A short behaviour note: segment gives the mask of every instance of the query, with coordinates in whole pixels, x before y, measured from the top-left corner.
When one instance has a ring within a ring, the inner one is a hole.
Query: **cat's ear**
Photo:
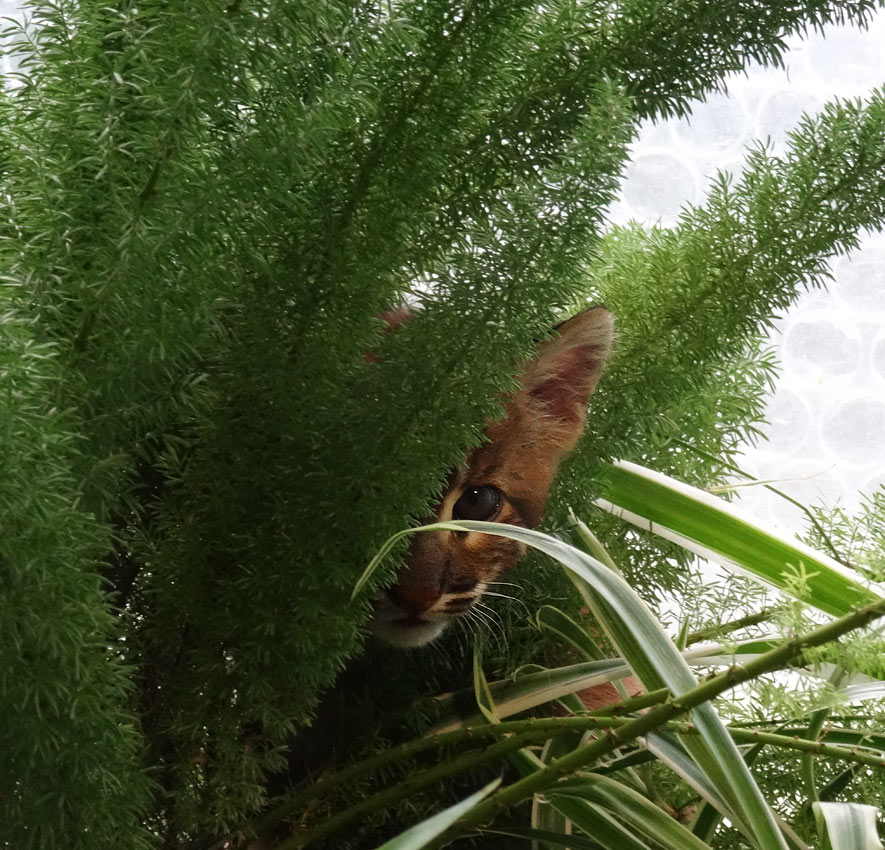
[[[586,310],[561,324],[554,331],[551,337],[540,345],[535,356],[527,365],[522,376],[522,395],[539,416],[538,427],[544,429],[563,451],[573,447],[582,431],[587,411],[588,400],[598,382],[612,345],[614,330],[613,316],[603,307],[595,307]]]
[[[384,326],[383,332],[385,337],[391,332],[395,330],[407,320],[412,315],[412,311],[408,307],[400,306],[377,314],[376,318],[383,322]],[[364,355],[364,360],[368,363],[376,363],[378,360],[378,356],[374,350],[367,350]]]
[[[381,320],[385,326],[385,334],[397,328],[412,315],[412,311],[406,306],[398,306],[377,315],[377,318]]]

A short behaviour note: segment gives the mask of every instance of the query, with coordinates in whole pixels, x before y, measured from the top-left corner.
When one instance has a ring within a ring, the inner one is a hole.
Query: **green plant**
[[[0,646],[0,844],[12,848],[199,847],[252,821],[281,791],[277,774],[304,751],[326,770],[333,752],[367,753],[427,728],[433,711],[421,697],[467,681],[473,649],[456,638],[422,661],[375,655],[372,682],[359,682],[370,596],[349,602],[356,573],[390,534],[424,511],[447,472],[477,438],[535,342],[572,305],[603,298],[619,316],[621,351],[595,404],[592,428],[550,503],[549,528],[566,527],[568,505],[583,514],[607,459],[645,461],[694,483],[718,483],[741,440],[753,437],[771,367],[757,336],[774,310],[826,275],[826,261],[883,220],[885,117],[881,92],[864,103],[836,103],[801,129],[783,160],[757,151],[746,182],[719,180],[706,206],[688,212],[675,231],[601,230],[637,121],[680,112],[751,60],[779,63],[787,34],[841,19],[864,25],[876,2],[780,2],[529,2],[209,0],[33,0],[3,34],[15,69],[0,97],[0,175],[5,213],[0,229]],[[624,534],[613,520],[598,526],[614,558],[649,599],[681,583],[690,556],[673,546],[664,563],[645,536]],[[560,651],[534,627],[514,627],[506,658],[485,656],[495,676]],[[527,599],[574,607],[566,579],[535,585],[530,567],[521,573]],[[377,313],[405,298],[424,307],[402,332],[385,337]],[[439,806],[431,794],[385,824],[386,834]],[[377,588],[394,577],[393,558],[371,580]],[[676,440],[689,440],[707,454],[684,452]]]
[[[525,542],[557,560],[569,572],[596,623],[603,628],[620,658],[599,662],[590,630],[562,615],[547,618],[589,661],[489,685],[477,667],[475,688],[477,712],[472,716],[451,715],[426,736],[300,789],[284,808],[289,817],[300,813],[301,830],[281,845],[289,850],[311,846],[353,822],[452,774],[507,758],[523,776],[465,811],[441,838],[429,838],[426,846],[437,847],[470,829],[491,829],[518,804],[534,797],[532,825],[560,826],[559,832],[516,822],[503,833],[552,846],[703,848],[722,845],[737,835],[752,848],[805,847],[811,823],[802,820],[812,802],[822,840],[835,846],[879,848],[875,811],[856,790],[845,803],[821,802],[821,791],[831,795],[835,789],[815,778],[815,766],[846,763],[851,771],[885,768],[885,717],[871,705],[863,715],[824,724],[830,709],[816,708],[793,717],[777,714],[789,704],[770,705],[751,689],[743,693],[752,724],[723,722],[712,701],[732,688],[752,684],[774,671],[805,669],[825,679],[828,665],[838,667],[837,685],[848,703],[853,701],[848,679],[868,672],[839,641],[885,615],[885,594],[824,554],[766,532],[722,501],[647,470],[619,464],[606,472],[603,505],[615,513],[630,510],[631,521],[693,549],[754,571],[779,591],[795,595],[794,568],[800,563],[807,567],[802,595],[811,605],[840,616],[801,634],[778,635],[774,610],[752,623],[744,619],[723,630],[729,642],[686,652],[692,642],[683,628],[677,646],[625,582],[595,537],[578,521],[573,536],[579,547],[534,531],[493,523],[459,521],[400,532],[377,555],[353,590],[356,596],[401,536],[434,528],[499,534]],[[382,767],[458,743],[465,750],[306,829],[311,801]],[[801,752],[806,770],[806,804],[797,806],[788,788],[768,786],[771,804],[761,794],[757,772],[791,751]],[[649,693],[589,709],[574,694],[632,671]],[[768,635],[740,640],[739,631],[768,620]],[[880,657],[883,647],[878,630],[858,639]],[[509,722],[504,718],[540,707],[547,713]],[[690,666],[721,670],[699,682]],[[730,826],[709,845],[723,816]],[[572,839],[566,826],[573,826],[588,839]],[[885,690],[880,681],[861,700]],[[549,714],[552,698],[560,711]]]

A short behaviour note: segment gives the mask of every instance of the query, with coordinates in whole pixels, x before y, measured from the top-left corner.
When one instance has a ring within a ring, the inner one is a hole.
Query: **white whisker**
[[[478,601],[473,609],[468,612],[472,615],[487,629],[489,634],[493,636],[500,650],[504,650],[503,638],[506,642],[506,636],[499,615],[487,606]]]
[[[488,614],[480,609],[479,607],[472,607],[466,614],[474,619],[485,627],[491,626],[492,621]]]
[[[501,593],[487,591],[482,595],[487,596],[491,596],[508,599],[522,606],[530,617],[531,615],[531,611],[524,601],[516,597]]]
[[[464,614],[464,619],[470,623],[475,642],[481,643],[481,634],[488,631],[487,624],[483,619],[477,616],[477,613],[473,608]]]
[[[480,609],[499,622],[502,622],[499,614],[490,606],[486,604],[480,600],[475,601],[475,608]]]
[[[516,597],[508,594],[495,592],[491,591],[487,591],[482,595],[487,596],[493,596],[501,598],[509,599],[515,601],[521,601]]]
[[[486,606],[484,606],[488,616],[490,617],[491,624],[491,628],[495,631],[496,635],[500,635],[500,644],[502,651],[506,645],[507,637],[503,622],[500,616],[494,611]]]
[[[465,630],[469,632],[469,640],[474,644],[478,639],[478,635],[474,624],[469,615],[470,611],[468,610],[467,612],[458,618],[458,622],[460,622]]]

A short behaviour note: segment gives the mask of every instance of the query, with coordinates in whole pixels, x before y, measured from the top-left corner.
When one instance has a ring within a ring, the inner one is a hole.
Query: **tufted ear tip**
[[[559,325],[553,335],[539,346],[536,355],[527,365],[522,377],[523,391],[532,402],[530,407],[547,437],[565,451],[574,446],[580,435],[586,418],[588,401],[599,380],[612,347],[614,336],[614,317],[605,307],[591,307]]]
[[[587,309],[560,324],[557,328],[558,338],[552,341],[564,344],[588,345],[598,347],[606,357],[610,350],[614,337],[614,316],[604,305],[597,305]]]
[[[593,307],[582,312],[559,325],[553,337],[542,344],[524,375],[524,387],[531,395],[545,402],[551,413],[562,418],[583,418],[587,402],[599,379],[612,346],[614,335],[614,317],[605,307]]]

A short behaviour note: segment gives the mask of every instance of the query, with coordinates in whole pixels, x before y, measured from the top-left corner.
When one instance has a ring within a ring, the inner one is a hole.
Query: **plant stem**
[[[456,834],[483,823],[497,812],[555,784],[562,777],[652,730],[670,725],[672,719],[712,699],[728,689],[800,659],[805,650],[833,641],[885,614],[885,600],[880,600],[801,636],[792,639],[743,666],[735,665],[678,697],[661,702],[668,694],[666,688],[607,707],[608,714],[563,718],[541,718],[464,728],[417,740],[358,763],[308,787],[254,825],[259,833],[279,822],[306,801],[391,762],[403,759],[429,749],[491,735],[511,735],[483,750],[467,752],[362,801],[327,820],[314,829],[283,842],[277,850],[299,850],[340,829],[354,819],[384,807],[444,777],[478,765],[559,732],[580,729],[605,729],[607,733],[496,793],[465,816],[448,834],[428,847],[441,847]],[[738,742],[767,744],[885,768],[885,759],[851,749],[756,730],[728,729],[730,735]],[[614,717],[615,712],[631,711],[649,705],[657,706],[638,718]],[[672,724],[679,732],[693,732],[691,723]]]
[[[686,637],[686,647],[705,640],[713,640],[721,636],[749,626],[756,625],[770,619],[773,610],[769,608],[763,608],[761,611],[729,622],[704,628],[691,633]]]
[[[493,819],[502,810],[554,785],[558,780],[624,744],[657,728],[675,717],[712,699],[732,687],[782,667],[789,662],[799,659],[806,650],[835,640],[847,632],[863,627],[873,620],[885,614],[885,600],[879,600],[805,634],[792,639],[743,666],[734,666],[626,724],[550,763],[544,768],[504,788],[481,803],[464,816],[444,835],[428,844],[428,848],[442,847],[459,834]]]
[[[298,807],[327,790],[352,780],[392,761],[448,744],[486,737],[512,736],[480,753],[468,753],[467,757],[441,765],[445,770],[432,769],[430,780],[424,781],[425,773],[392,787],[325,822],[322,834],[319,829],[284,844],[279,849],[301,847],[344,825],[353,818],[384,807],[388,802],[444,776],[473,766],[535,741],[542,741],[559,732],[622,728],[630,723],[632,719],[590,715],[573,717],[541,718],[470,727],[430,738],[419,739],[343,770],[314,785],[273,812],[255,825],[259,833],[273,826]],[[849,748],[823,744],[817,741],[771,733],[756,729],[727,728],[728,732],[737,743],[770,745],[815,755],[881,768],[885,767],[885,757],[866,752],[856,747]],[[662,724],[661,728],[683,734],[693,734],[697,731],[691,723],[673,721]],[[334,820],[334,827],[325,827]]]
[[[885,756],[877,756],[856,747],[849,748],[837,745],[827,745],[815,740],[769,733],[754,729],[739,729],[726,727],[729,734],[737,743],[754,744],[766,744],[783,748],[796,750],[811,755],[819,755],[880,768],[885,767]],[[690,723],[675,721],[666,725],[667,728],[680,733],[692,733],[696,731]]]
[[[406,759],[428,750],[488,737],[500,737],[508,735],[517,735],[528,740],[543,740],[557,732],[578,729],[606,728],[612,726],[612,718],[606,715],[598,718],[594,716],[582,717],[538,718],[469,727],[416,739],[344,768],[300,790],[284,803],[254,823],[254,827],[259,834],[283,820],[289,815],[297,811],[308,801],[370,773],[390,763]]]
[[[581,729],[608,728],[612,726],[612,717],[629,713],[663,702],[669,695],[669,690],[664,688],[602,707],[592,714],[576,718],[535,718],[523,721],[507,721],[500,724],[468,727],[441,733],[427,735],[346,767],[302,789],[251,824],[249,831],[261,835],[303,808],[307,802],[394,762],[404,760],[428,750],[492,735],[519,734],[526,738],[526,743],[544,740],[559,731],[568,731],[577,727]],[[211,846],[210,850],[220,848],[231,836],[225,836]],[[496,756],[485,754],[480,761]],[[387,803],[382,803],[372,808],[380,808]]]
[[[493,744],[482,751],[470,751],[452,760],[444,762],[360,802],[326,820],[310,831],[295,835],[279,844],[275,850],[299,850],[341,829],[356,818],[386,806],[412,793],[435,783],[447,776],[497,758],[512,750],[520,748],[544,735],[540,732],[536,731],[511,737]]]

